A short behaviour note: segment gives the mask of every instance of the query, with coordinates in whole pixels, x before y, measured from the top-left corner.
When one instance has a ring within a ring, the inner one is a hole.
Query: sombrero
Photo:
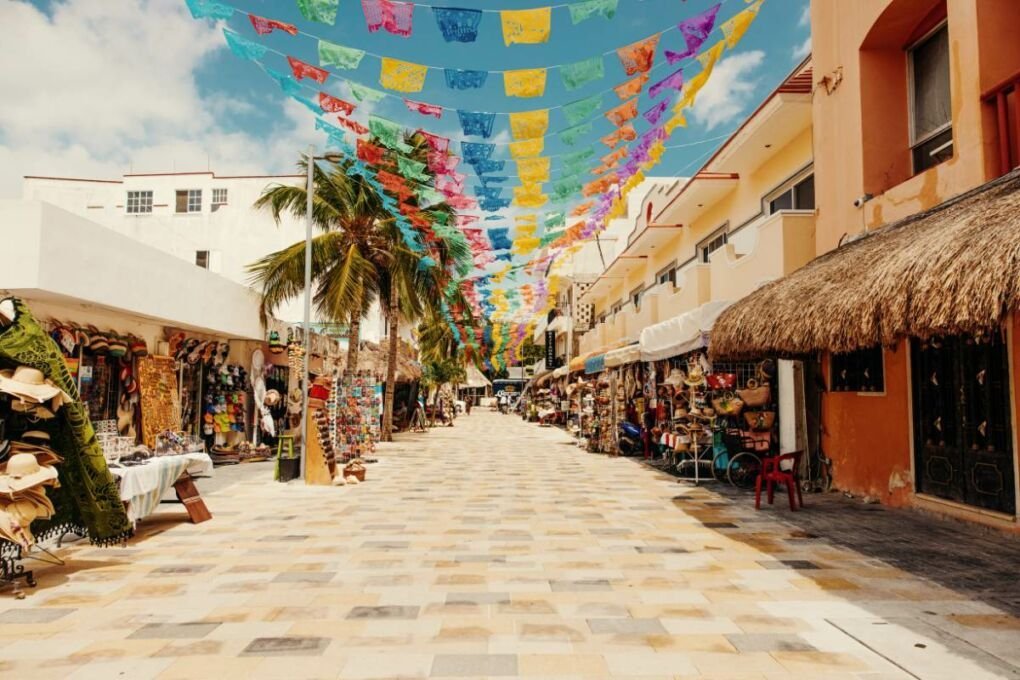
[[[26,366],[20,366],[12,371],[0,371],[0,391],[18,398],[23,401],[31,401],[39,404],[52,401],[53,408],[59,408],[62,404],[71,402],[70,396],[51,381],[45,378],[44,374],[37,369]]]

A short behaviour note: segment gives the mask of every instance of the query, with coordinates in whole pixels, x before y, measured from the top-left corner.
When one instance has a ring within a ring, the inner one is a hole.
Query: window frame
[[[849,352],[843,353],[830,352],[828,364],[828,387],[830,392],[844,394],[854,394],[860,396],[886,396],[887,392],[886,359],[886,352],[884,347],[881,344]],[[877,350],[879,354],[879,360],[876,365],[881,371],[881,388],[877,390],[841,389],[836,389],[836,381],[834,377],[837,371],[837,357],[850,355]]]
[[[949,121],[920,137],[917,136],[915,111],[916,107],[916,101],[914,52],[920,47],[932,39],[936,33],[945,30],[948,38],[948,18],[941,21],[920,37],[904,48],[907,74],[907,83],[908,139],[911,158],[911,167],[914,176],[946,161],[939,161],[919,170],[916,161],[916,150],[946,132],[950,131],[950,141],[939,148],[940,150],[948,146],[953,148],[955,153],[955,137],[952,133],[953,125],[951,112]],[[950,81],[950,109],[952,109],[952,90]],[[952,72],[950,63],[950,78],[952,78]]]
[[[195,265],[208,271],[209,271],[211,263],[211,250],[195,250]],[[205,264],[203,265],[200,261],[200,256],[204,254],[205,258]]]
[[[195,189],[176,189],[174,194],[175,198],[175,214],[182,215],[202,213],[202,189]],[[182,191],[185,195],[185,211],[179,210],[178,198]],[[197,193],[197,210],[192,210],[192,195]]]
[[[802,184],[810,178],[814,179],[814,172],[813,163],[809,166],[797,172],[782,182],[778,184],[762,196],[761,212],[765,217],[769,217],[780,212],[791,211],[797,211],[810,212],[816,210],[817,200],[812,208],[797,208],[797,187]],[[787,193],[791,192],[791,208],[772,211],[771,204],[777,199]]]
[[[696,261],[702,264],[709,264],[711,254],[725,246],[728,242],[728,237],[729,233],[728,229],[729,223],[726,222],[703,239],[696,244]],[[709,246],[720,238],[722,239],[721,243],[713,249],[708,250]]]
[[[663,285],[670,282],[675,288],[676,282],[677,261],[675,260],[655,274],[656,285]]]
[[[125,213],[129,215],[145,215],[153,213],[154,195],[154,190],[128,190],[126,193],[125,208]],[[137,208],[144,207],[145,202],[142,195],[147,194],[148,210],[142,210]],[[132,194],[136,194],[136,205],[136,209],[132,211]]]
[[[646,290],[644,286],[638,286],[628,294],[628,302],[633,305],[635,310],[639,310],[641,305],[641,301]]]
[[[211,191],[211,205],[227,205],[229,196],[228,188],[213,188]],[[217,200],[217,195],[219,192],[222,196],[222,200]]]

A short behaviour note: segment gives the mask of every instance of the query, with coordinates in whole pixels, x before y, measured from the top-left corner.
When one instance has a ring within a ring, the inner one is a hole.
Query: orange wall
[[[855,393],[827,392],[823,400],[823,421],[825,425],[823,449],[833,462],[834,487],[861,496],[870,496],[885,504],[898,506],[907,504],[913,489],[911,474],[909,413],[908,354],[906,341],[901,341],[895,351],[885,351],[885,395],[863,395]]]

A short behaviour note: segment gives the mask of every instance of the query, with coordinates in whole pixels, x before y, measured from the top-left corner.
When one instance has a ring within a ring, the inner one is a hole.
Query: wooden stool
[[[284,457],[283,454],[286,450],[286,458],[294,458],[294,435],[282,435],[278,437],[278,442],[276,454],[278,459]]]
[[[191,476],[185,471],[174,485],[175,492],[180,502],[184,504],[186,510],[192,523],[197,524],[208,520],[213,517],[200,496]]]

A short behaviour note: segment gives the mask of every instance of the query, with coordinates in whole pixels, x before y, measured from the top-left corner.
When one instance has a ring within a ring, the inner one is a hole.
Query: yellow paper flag
[[[509,97],[529,98],[543,96],[545,88],[547,71],[543,68],[535,69],[504,71],[504,78],[505,94]]]
[[[548,201],[548,197],[542,192],[540,184],[525,184],[513,188],[514,197],[513,200],[515,206],[527,208],[538,208],[544,205]]]
[[[382,57],[381,64],[380,84],[387,89],[402,92],[420,92],[423,87],[428,68],[427,66],[412,63],[390,58]]]
[[[511,130],[514,139],[521,140],[532,139],[544,136],[548,128],[549,122],[549,114],[548,109],[513,113],[509,114]]]
[[[549,38],[551,19],[551,7],[529,10],[504,10],[500,12],[504,41],[507,46],[517,43],[522,44],[534,44],[547,42]]]
[[[761,6],[764,0],[758,0],[744,10],[720,25],[720,27],[726,39],[726,43],[729,48],[733,48],[740,40],[756,17]]]
[[[514,160],[539,155],[544,151],[544,137],[535,137],[537,138],[521,141],[513,142],[508,145],[511,156]]]
[[[535,158],[521,159],[517,160],[518,175],[523,183],[534,183],[545,182],[549,180],[550,166],[550,157],[533,157]]]

